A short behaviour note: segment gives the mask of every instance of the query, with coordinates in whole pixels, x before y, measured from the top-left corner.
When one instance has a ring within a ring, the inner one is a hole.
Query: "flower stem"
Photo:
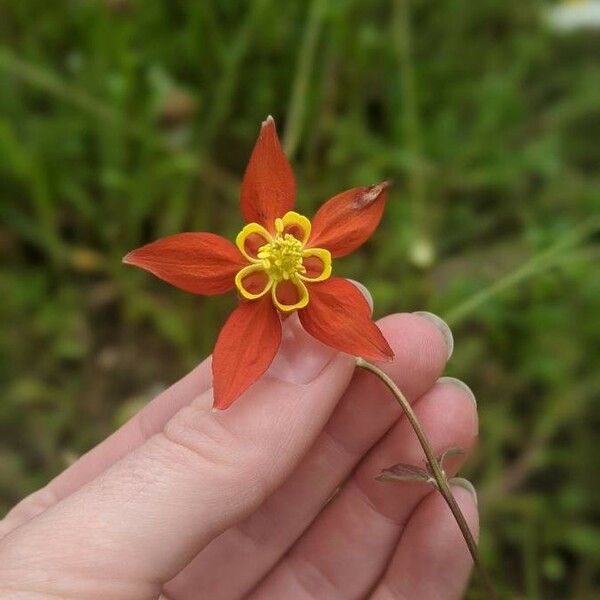
[[[416,415],[409,402],[395,383],[386,373],[376,366],[359,357],[356,360],[357,366],[370,372],[380,379],[392,393],[406,415],[423,449],[432,474],[436,482],[436,486],[448,505],[461,531],[473,559],[476,568],[479,573],[489,599],[495,599],[496,595],[490,578],[480,558],[477,546],[466,520],[453,495],[445,475],[428,439]]]

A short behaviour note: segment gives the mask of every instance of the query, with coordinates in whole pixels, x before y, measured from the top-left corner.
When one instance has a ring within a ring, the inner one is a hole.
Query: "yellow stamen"
[[[274,282],[285,280],[297,281],[298,275],[307,271],[302,264],[303,252],[303,243],[290,234],[282,234],[283,227],[280,218],[276,222],[276,230],[278,231],[272,241],[260,247],[257,256],[262,262],[262,266],[269,276]]]
[[[288,312],[305,307],[309,300],[309,292],[304,282],[318,282],[329,278],[331,274],[331,254],[325,249],[305,247],[310,237],[311,225],[308,219],[294,212],[288,212],[281,218],[277,218],[274,223],[275,231],[270,233],[262,226],[256,223],[247,224],[237,237],[236,244],[244,256],[250,261],[251,265],[239,272],[236,278],[236,285],[244,298],[253,300],[263,296],[271,288],[274,303],[279,310]],[[243,287],[243,277],[256,270],[263,270],[269,279],[269,284],[259,293],[252,293]],[[294,284],[298,292],[298,301],[292,305],[281,304],[277,296],[277,283],[290,282]],[[316,257],[322,262],[323,271],[313,276],[307,276],[307,269],[302,262],[312,257]],[[266,242],[250,255],[246,248],[246,240],[251,235],[259,235]]]

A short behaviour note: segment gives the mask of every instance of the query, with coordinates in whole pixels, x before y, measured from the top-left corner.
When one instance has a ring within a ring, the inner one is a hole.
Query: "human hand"
[[[307,336],[292,317],[286,321],[283,345],[268,373],[228,411],[212,412],[209,359],[158,397],[130,421],[42,489],[19,503],[0,524],[0,597],[14,600],[51,598],[131,600],[161,598],[227,600],[236,598],[269,599],[452,599],[461,597],[472,563],[459,530],[441,496],[420,484],[393,484],[374,481],[380,470],[396,463],[423,464],[422,451],[408,423],[381,382],[365,372],[355,372],[353,358],[335,352]],[[438,380],[449,354],[448,338],[423,314],[400,314],[384,318],[378,324],[395,352],[395,361],[384,367],[412,402],[436,452],[458,444],[469,453],[477,438],[477,412],[472,396],[453,380]],[[452,488],[472,530],[477,531],[477,512],[473,496],[460,486]],[[456,456],[444,463],[449,477],[454,474],[466,456]]]

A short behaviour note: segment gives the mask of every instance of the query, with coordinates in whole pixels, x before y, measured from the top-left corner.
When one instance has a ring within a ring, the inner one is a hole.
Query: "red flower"
[[[273,119],[269,117],[263,124],[244,177],[241,192],[241,209],[247,224],[237,236],[236,245],[213,233],[185,233],[168,236],[131,252],[123,259],[125,263],[135,265],[180,288],[196,294],[213,295],[228,292],[237,286],[241,302],[228,319],[218,337],[213,356],[214,406],[221,409],[227,408],[268,369],[279,348],[282,332],[281,318],[297,310],[304,329],[323,343],[343,352],[373,360],[389,359],[394,355],[383,335],[371,319],[369,306],[360,291],[345,279],[332,277],[331,257],[341,257],[355,250],[369,238],[380,221],[386,200],[387,183],[350,189],[333,197],[318,210],[312,222],[292,210],[295,202],[295,186],[294,175],[280,145]]]

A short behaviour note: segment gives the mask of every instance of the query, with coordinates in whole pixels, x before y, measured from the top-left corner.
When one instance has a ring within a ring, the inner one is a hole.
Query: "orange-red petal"
[[[388,182],[384,182],[368,187],[362,187],[350,189],[335,196],[322,205],[316,214],[312,222],[312,232],[308,246],[328,249],[334,257],[340,257],[348,254],[356,249],[366,241],[372,234],[381,220],[387,197]]]
[[[271,289],[272,293],[272,299],[275,306],[285,314],[306,306],[309,301],[309,293],[306,285],[299,279],[295,281],[287,280],[283,280],[275,283]]]
[[[165,237],[132,251],[123,258],[123,262],[145,269],[160,278],[177,287],[196,294],[211,295],[225,293],[233,288],[236,273],[248,264],[234,244],[222,237],[211,233],[182,233]]]
[[[238,272],[235,278],[235,282],[236,286],[243,297],[249,300],[254,300],[261,297],[269,291],[273,283],[272,280],[265,271],[261,263],[254,263],[245,267]]]
[[[219,334],[215,347],[212,360],[214,407],[220,409],[226,409],[267,370],[276,354],[281,342],[282,330],[279,316],[273,305],[270,294],[262,299],[241,303],[232,313]]]
[[[325,280],[329,278],[332,272],[331,255],[328,250],[320,248],[310,248],[303,251],[302,256],[302,266],[306,269],[304,273],[298,275],[299,279],[308,282],[317,282]]]
[[[293,209],[295,201],[295,179],[289,163],[284,153],[278,138],[274,121],[272,117],[268,117],[263,123],[244,176],[241,191],[241,209],[245,220],[249,223],[254,222],[262,224],[272,232],[275,218],[281,217],[287,212]]]
[[[311,223],[307,218],[293,211],[289,211],[280,219],[276,219],[275,224],[276,231],[282,235],[289,234],[298,239],[304,246],[310,237],[311,229]]]
[[[306,308],[298,311],[300,320],[305,330],[311,335],[323,343],[336,349],[354,356],[359,356],[369,360],[388,360],[393,357],[393,352],[379,329],[371,319],[370,308],[361,292],[350,282],[342,278],[331,278],[323,282],[310,285],[310,300]]]
[[[254,262],[258,260],[258,253],[261,247],[269,243],[272,239],[271,234],[261,225],[257,223],[249,223],[240,231],[236,238],[236,244],[241,253],[250,261]]]

